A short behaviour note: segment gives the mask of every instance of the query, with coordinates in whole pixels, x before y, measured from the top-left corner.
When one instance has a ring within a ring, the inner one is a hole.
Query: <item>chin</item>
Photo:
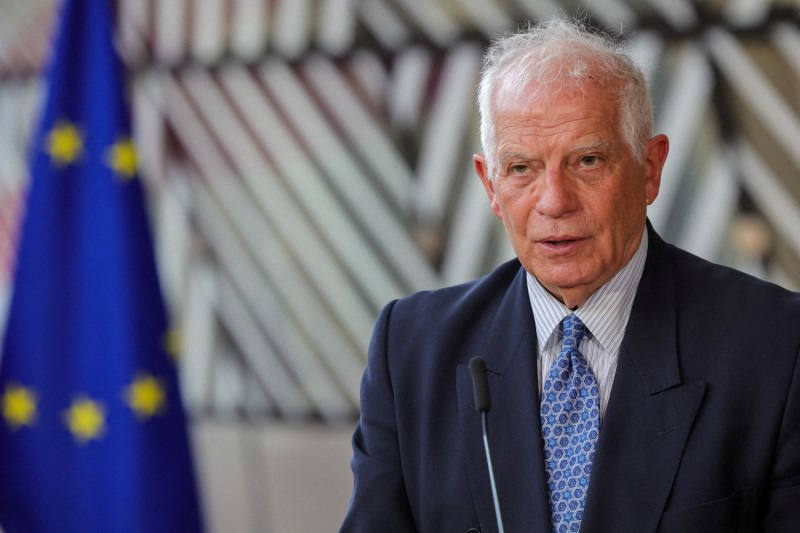
[[[534,275],[540,283],[550,291],[556,288],[559,292],[567,291],[583,287],[588,287],[595,283],[599,276],[580,274],[574,272],[570,273],[563,273],[543,271],[540,268],[538,271],[534,271]]]
[[[589,284],[598,277],[594,269],[581,268],[581,265],[575,265],[574,260],[571,262],[567,261],[564,265],[548,265],[542,268],[542,262],[535,263],[531,266],[536,266],[538,263],[538,267],[531,270],[540,282],[566,288]]]

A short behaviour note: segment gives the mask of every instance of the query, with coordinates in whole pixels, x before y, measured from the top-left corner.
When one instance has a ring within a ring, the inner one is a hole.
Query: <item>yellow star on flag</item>
[[[59,121],[51,131],[47,135],[45,150],[50,155],[52,162],[58,166],[62,166],[73,163],[79,159],[83,152],[83,138],[81,133],[74,124],[64,121]]]
[[[105,409],[102,404],[82,396],[74,399],[70,408],[64,412],[64,420],[68,428],[72,432],[74,437],[80,444],[84,444],[92,439],[98,439],[105,433]]]
[[[165,391],[161,381],[149,375],[138,377],[126,390],[125,395],[127,403],[134,411],[138,417],[146,419],[162,411],[166,405]]]
[[[118,141],[108,149],[106,156],[106,160],[108,164],[120,179],[128,181],[133,178],[137,172],[138,164],[137,150],[132,140],[127,138]]]
[[[10,427],[15,431],[22,426],[32,426],[36,419],[37,413],[36,396],[34,392],[28,388],[17,385],[7,385],[2,398],[2,409],[3,415]]]

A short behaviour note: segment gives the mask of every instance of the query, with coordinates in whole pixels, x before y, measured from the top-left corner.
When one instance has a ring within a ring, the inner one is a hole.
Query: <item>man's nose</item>
[[[574,196],[570,179],[561,168],[556,167],[547,169],[541,186],[536,204],[536,210],[542,215],[552,218],[556,218],[560,217],[574,209]]]

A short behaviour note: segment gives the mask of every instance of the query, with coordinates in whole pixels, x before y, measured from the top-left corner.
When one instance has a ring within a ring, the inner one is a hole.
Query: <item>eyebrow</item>
[[[530,160],[530,155],[519,152],[509,152],[504,154],[499,158],[498,162],[501,167],[506,164],[510,160],[515,159]]]
[[[611,146],[607,141],[599,140],[594,142],[569,149],[567,153],[571,155],[572,154],[601,150],[611,154],[612,151]],[[507,162],[514,159],[518,159],[527,161],[531,159],[532,155],[514,151],[505,153],[498,159],[498,167],[503,168]]]
[[[569,154],[594,151],[599,149],[603,150],[607,152],[612,152],[610,144],[602,140],[600,140],[595,142],[573,148],[569,150]]]

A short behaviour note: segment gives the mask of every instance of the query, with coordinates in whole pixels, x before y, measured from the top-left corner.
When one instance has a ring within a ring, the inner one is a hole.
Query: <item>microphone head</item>
[[[480,413],[490,411],[490,403],[485,361],[481,357],[477,356],[470,359],[469,366],[473,384],[474,399],[476,411]]]

